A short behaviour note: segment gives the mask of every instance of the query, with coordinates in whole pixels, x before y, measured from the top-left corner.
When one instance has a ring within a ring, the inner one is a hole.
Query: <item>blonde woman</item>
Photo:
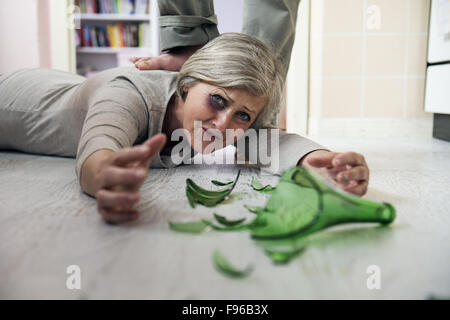
[[[104,71],[88,79],[74,74],[49,69],[24,69],[0,76],[0,149],[12,149],[30,153],[71,157],[76,157],[76,174],[83,191],[96,198],[99,212],[107,222],[120,223],[137,219],[140,213],[132,207],[139,201],[139,190],[146,178],[150,167],[170,168],[176,165],[170,156],[174,145],[169,138],[176,129],[184,129],[190,144],[194,138],[194,121],[201,121],[204,135],[208,135],[213,131],[223,133],[228,129],[240,130],[244,132],[250,128],[270,127],[271,120],[278,113],[282,92],[282,79],[280,66],[266,45],[255,38],[243,34],[232,33],[219,36],[192,55],[183,66],[179,73],[166,71],[140,71],[134,68],[116,68]],[[320,145],[298,135],[279,132],[279,166],[274,174],[278,174],[291,166],[300,165],[321,168],[320,172],[329,179],[333,179],[340,188],[358,195],[364,194],[367,188],[369,171],[362,155],[350,152],[342,153],[329,152]],[[204,142],[197,148],[191,147],[194,152],[203,152],[210,142]]]

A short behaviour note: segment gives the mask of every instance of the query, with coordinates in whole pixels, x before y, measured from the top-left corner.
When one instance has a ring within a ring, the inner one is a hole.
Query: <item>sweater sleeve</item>
[[[127,79],[122,76],[110,81],[98,90],[90,101],[88,111],[84,123],[77,151],[76,164],[76,172],[79,182],[81,182],[81,169],[86,159],[93,153],[102,149],[108,149],[114,151],[127,147],[131,147],[135,142],[148,134],[148,111],[145,101],[133,84]]]
[[[274,128],[262,128],[263,130],[248,130],[246,134],[235,145],[237,148],[237,157],[238,163],[250,162],[260,167],[262,171],[270,174],[281,175],[286,170],[297,165],[298,161],[303,157],[309,153],[316,150],[329,150],[329,149],[309,139],[293,133],[287,133],[282,130]]]

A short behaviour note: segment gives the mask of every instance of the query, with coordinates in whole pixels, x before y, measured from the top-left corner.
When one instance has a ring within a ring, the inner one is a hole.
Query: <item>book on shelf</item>
[[[143,47],[147,48],[150,47],[150,25],[147,23],[116,23],[114,24],[108,24],[105,26],[94,26],[86,24],[82,24],[80,29],[78,30],[77,39],[77,45],[83,47],[114,47],[118,48],[123,47]]]
[[[98,14],[149,14],[149,0],[76,0],[75,3],[80,9],[81,13]]]

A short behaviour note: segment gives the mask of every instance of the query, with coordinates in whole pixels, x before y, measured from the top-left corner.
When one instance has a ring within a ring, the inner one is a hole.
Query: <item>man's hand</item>
[[[369,170],[363,155],[353,152],[347,152],[343,153],[331,152],[324,150],[317,150],[306,155],[300,162],[301,165],[306,168],[318,173],[322,176],[329,182],[341,189],[350,193],[360,196],[364,195],[367,191],[369,178]]]
[[[201,46],[190,46],[188,47],[182,47],[174,49],[170,53],[166,53],[156,57],[146,57],[142,58],[136,57],[132,58],[132,61],[135,65],[135,67],[141,70],[160,70],[175,71],[179,71],[183,65],[191,55],[195,53]]]

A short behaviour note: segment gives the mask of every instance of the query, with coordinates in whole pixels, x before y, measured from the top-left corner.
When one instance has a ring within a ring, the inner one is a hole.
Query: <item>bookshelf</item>
[[[132,66],[131,57],[136,56],[154,56],[159,55],[159,33],[157,0],[75,0],[75,7],[77,8],[76,19],[78,27],[75,31],[76,50],[75,54],[77,73],[88,77],[102,70],[122,66]]]

